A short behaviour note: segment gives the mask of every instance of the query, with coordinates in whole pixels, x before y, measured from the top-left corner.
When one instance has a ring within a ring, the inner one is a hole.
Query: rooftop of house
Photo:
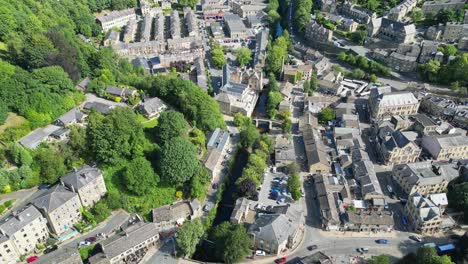
[[[128,8],[130,9],[119,10],[113,11],[97,17],[97,21],[98,20],[102,23],[110,22],[111,21],[119,18],[125,16],[131,15],[135,15],[135,10],[132,8]]]
[[[102,176],[103,175],[102,171],[98,168],[90,166],[86,164],[81,167],[67,174],[61,178],[61,182],[68,186],[73,186],[73,187],[76,191],[81,189],[82,187],[86,186],[97,178]]]
[[[373,88],[375,89],[371,89],[371,95],[377,103],[379,107],[389,107],[405,105],[413,104],[417,104],[418,102],[417,98],[415,97],[413,93],[409,92],[391,92],[390,88],[382,89],[377,89]]]
[[[292,206],[290,206],[285,214],[267,214],[259,213],[254,223],[249,227],[248,232],[251,233],[255,233],[258,240],[269,241],[275,241],[279,245],[288,240],[291,235],[295,233],[298,229],[303,217],[303,213]]]
[[[367,194],[383,194],[375,170],[374,166],[372,162],[368,160],[362,160],[353,164],[354,166],[354,172],[356,180],[358,180],[361,186],[361,192],[364,199]]]
[[[430,138],[433,143],[437,143],[442,149],[460,146],[468,146],[468,138],[466,135],[458,134],[444,134],[440,135],[430,135],[426,137]]]
[[[439,207],[434,204],[429,198],[425,198],[417,193],[410,198],[410,203],[417,209],[418,215],[421,221],[426,222],[424,221],[429,221],[436,217],[440,217],[441,216],[441,212]]]
[[[448,205],[448,201],[446,193],[438,193],[436,194],[431,194],[429,195],[429,199],[437,206],[446,206]]]
[[[24,147],[28,148],[33,149],[37,148],[40,144],[46,140],[47,140],[48,136],[50,135],[57,130],[61,129],[61,127],[53,125],[48,125],[47,127],[41,128],[36,129],[20,139],[18,142]]]
[[[450,181],[458,177],[459,175],[456,165],[449,163],[444,163],[427,161],[412,163],[396,165],[393,169],[394,174],[397,173],[405,177],[407,181],[411,184],[426,185],[431,185],[438,184],[443,181]]]
[[[411,117],[418,121],[420,124],[426,127],[431,126],[437,126],[437,123],[426,115],[427,114],[414,114],[416,115],[412,115]]]
[[[154,98],[145,99],[145,100],[141,102],[141,107],[148,113],[156,113],[166,106],[162,100],[156,97],[152,97]]]
[[[156,227],[154,223],[144,223],[140,222],[131,226],[127,229],[99,243],[102,245],[103,252],[108,259],[111,259],[140,244],[149,239],[154,237],[158,237],[159,230]]]
[[[193,214],[193,212],[189,202],[187,201],[182,201],[177,203],[170,205],[163,206],[152,210],[152,217],[154,223],[158,223],[172,221],[176,221],[180,219],[184,219]]]
[[[50,189],[43,195],[33,200],[32,202],[37,208],[42,209],[49,213],[62,206],[67,202],[77,196],[77,194],[66,189],[63,185],[57,184]]]
[[[2,233],[8,236],[11,236],[35,220],[42,217],[41,213],[33,206],[29,206],[19,211],[13,213],[5,219],[0,222],[0,229]],[[45,224],[45,218],[44,220],[44,226]]]
[[[329,184],[330,180],[328,176],[321,174],[314,175],[315,185],[315,189],[317,193],[317,199],[319,203],[320,207],[320,215],[330,223],[337,224],[340,222],[338,209],[337,209],[335,196],[329,187],[330,183]]]
[[[216,128],[212,135],[211,136],[207,144],[207,148],[210,148],[219,150],[220,152],[223,151],[229,139],[229,133],[228,131],[224,131],[220,128]]]
[[[83,264],[79,251],[75,248],[66,247],[62,247],[58,249],[49,253],[42,255],[39,259],[34,262],[37,264]]]
[[[384,211],[359,211],[361,212],[355,211],[357,212],[348,212],[344,214],[342,218],[345,223],[350,223],[360,225],[372,225],[387,226],[392,227],[394,224],[393,216],[392,212]]]

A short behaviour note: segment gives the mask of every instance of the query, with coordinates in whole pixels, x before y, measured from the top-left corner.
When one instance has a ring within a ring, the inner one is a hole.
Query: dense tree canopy
[[[159,166],[160,174],[163,180],[170,183],[183,183],[188,181],[194,174],[196,172],[199,165],[196,155],[196,147],[189,141],[180,137],[176,137],[162,145],[160,158],[158,162]]]
[[[162,143],[170,141],[172,138],[180,136],[181,137],[186,137],[188,129],[188,124],[184,117],[181,113],[173,111],[164,111],[160,116],[158,120],[158,124],[156,128],[156,136],[159,142]]]
[[[322,109],[320,113],[319,111],[318,118],[320,122],[327,122],[332,120],[335,119],[335,112],[332,108],[328,107],[326,107]]]
[[[211,234],[210,239],[214,242],[215,246],[215,255],[221,262],[221,260],[227,263],[234,263],[238,262],[243,259],[251,253],[250,246],[251,248],[251,241],[245,229],[242,225],[236,225],[229,222],[224,222],[214,228]]]
[[[130,162],[126,168],[124,174],[127,189],[133,193],[141,196],[146,194],[150,192],[156,186],[159,181],[159,176],[156,174],[154,172],[150,162],[143,157],[137,157]]]
[[[431,60],[427,63],[419,66],[418,71],[422,79],[431,82],[439,83],[444,84],[450,84],[454,82],[459,82],[460,92],[463,93],[467,93],[468,81],[468,75],[465,73],[468,72],[468,53],[464,53],[456,56],[457,57],[446,64],[442,64],[438,61]]]
[[[204,234],[204,228],[203,224],[199,218],[194,220],[186,222],[184,224],[178,231],[178,235],[176,239],[178,248],[184,256],[190,257],[196,252],[196,247],[199,243]]]
[[[89,123],[87,127],[87,133],[88,147],[98,161],[111,164],[117,162],[119,158],[128,158],[142,155],[146,142],[141,123],[137,121],[135,112],[128,108],[118,107],[114,109],[105,117],[98,113],[92,113],[89,117]]]
[[[250,49],[245,47],[238,49],[236,56],[237,56],[238,63],[239,63],[241,67],[248,64],[251,61],[252,57],[252,53]]]
[[[224,128],[225,124],[219,106],[215,100],[191,81],[185,80],[172,75],[167,76],[159,75],[143,78],[135,83],[135,87],[141,89],[151,96],[156,96],[175,107],[179,112],[183,113],[185,118],[190,121],[191,125],[200,129],[205,133],[214,131],[217,127]]]
[[[464,217],[465,221],[468,221],[468,182],[458,184],[454,185],[452,190],[448,192],[447,193],[450,206],[462,212],[464,212]]]
[[[309,23],[311,19],[311,12],[313,4],[313,0],[293,0],[294,9],[293,18],[293,22],[294,28],[297,32],[304,33],[306,27]]]

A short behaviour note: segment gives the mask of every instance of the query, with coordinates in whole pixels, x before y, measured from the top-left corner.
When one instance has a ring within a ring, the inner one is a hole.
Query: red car
[[[280,264],[286,263],[287,260],[286,257],[281,257],[283,258],[279,258],[275,260],[275,263]]]
[[[36,260],[40,258],[37,256],[32,256],[28,258],[27,259],[27,263],[32,263],[36,261]]]

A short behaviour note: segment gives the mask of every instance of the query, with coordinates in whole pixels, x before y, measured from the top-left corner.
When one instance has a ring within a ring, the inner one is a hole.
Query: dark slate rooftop
[[[76,196],[77,194],[70,191],[63,186],[59,184],[54,186],[50,189],[43,195],[33,200],[32,202],[37,208],[41,208],[45,210],[45,211],[49,213],[61,206],[68,201]]]
[[[61,181],[68,186],[72,186],[77,190],[78,190],[85,186],[90,182],[102,175],[102,171],[99,169],[85,164],[77,170],[71,172],[67,174],[61,178]]]

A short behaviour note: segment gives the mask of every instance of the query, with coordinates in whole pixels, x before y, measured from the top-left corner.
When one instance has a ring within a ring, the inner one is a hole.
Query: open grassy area
[[[157,118],[149,119],[140,114],[137,115],[137,120],[142,124],[144,128],[152,128],[156,126],[157,126],[158,122]]]
[[[79,250],[80,255],[82,260],[88,259],[89,256],[92,251],[94,250],[95,246],[96,245],[89,245],[91,246],[84,247]]]
[[[125,187],[123,175],[126,163],[119,166],[109,167],[104,169],[104,174],[106,186],[111,199],[116,196],[121,202],[121,208],[122,208],[130,212],[136,212],[148,219],[151,211],[151,209],[157,208],[165,205],[173,203],[176,199],[175,195],[176,191],[176,186],[165,186],[160,183],[151,193],[142,196],[138,196],[128,192]]]
[[[8,115],[6,122],[2,125],[0,127],[0,134],[4,132],[3,131],[9,127],[14,127],[22,125],[26,120],[25,118],[14,113],[10,112]],[[1,46],[0,44],[0,48],[1,50]]]

